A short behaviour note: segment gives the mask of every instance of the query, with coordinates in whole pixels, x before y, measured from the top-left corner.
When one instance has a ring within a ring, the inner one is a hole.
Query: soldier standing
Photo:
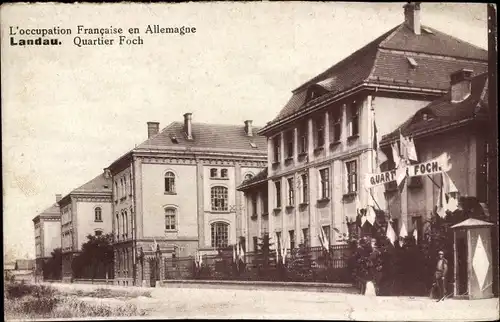
[[[445,297],[446,293],[446,278],[448,267],[447,261],[444,257],[444,252],[441,250],[438,252],[439,258],[437,262],[435,276],[435,284],[438,290],[438,299],[442,299]]]

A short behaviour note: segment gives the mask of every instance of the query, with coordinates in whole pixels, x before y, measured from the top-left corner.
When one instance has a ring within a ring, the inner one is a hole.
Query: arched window
[[[125,238],[128,238],[128,215],[126,209],[124,212],[124,228]]]
[[[216,168],[212,168],[211,170],[210,168],[210,177],[213,178],[217,177],[217,172],[218,172]]]
[[[101,236],[103,231],[98,229],[96,229],[95,232],[95,236]]]
[[[223,178],[227,178],[228,176],[228,170],[226,169],[222,169],[221,172],[221,177]]]
[[[116,231],[117,239],[119,239],[120,233],[120,220],[119,215],[120,214],[116,213],[116,219],[115,223],[116,227],[115,226]]]
[[[168,230],[176,230],[176,217],[177,211],[176,209],[171,207],[167,207],[166,209],[165,207],[165,229]]]
[[[216,186],[211,188],[211,199],[212,211],[228,211],[228,190],[226,187],[220,186]]]
[[[211,224],[211,246],[214,247],[218,248],[227,247],[228,245],[228,232],[229,224],[228,224],[224,222],[215,222]]]
[[[175,193],[175,174],[172,172],[170,171],[165,174],[165,192],[168,193]]]
[[[95,221],[98,222],[102,222],[102,211],[101,207],[96,207],[94,211],[95,213]]]

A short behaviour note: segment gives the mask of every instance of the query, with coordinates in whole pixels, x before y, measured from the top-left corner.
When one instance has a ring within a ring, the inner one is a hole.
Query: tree
[[[82,252],[73,260],[73,270],[76,276],[81,277],[85,276],[92,278],[105,278],[107,270],[113,265],[114,257],[114,253],[112,243],[113,238],[112,234],[108,234],[96,236],[88,234],[87,237],[87,241],[82,246]]]
[[[311,281],[313,278],[312,262],[310,250],[305,245],[301,243],[297,249],[293,249],[291,259],[287,263],[287,268],[290,276],[292,280],[297,281]]]
[[[44,279],[49,279],[58,280],[62,278],[62,252],[61,248],[55,248],[51,253],[51,257],[44,262],[43,265],[43,273]]]
[[[273,264],[276,260],[275,257],[276,255],[272,253],[271,248],[272,245],[271,238],[268,233],[264,233],[263,237],[259,238],[258,248],[255,261],[258,273],[259,278],[266,279],[273,279]]]

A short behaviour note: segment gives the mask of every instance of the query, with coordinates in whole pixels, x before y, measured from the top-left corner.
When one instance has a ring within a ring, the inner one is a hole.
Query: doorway
[[[457,243],[456,247],[457,253],[457,261],[456,265],[458,265],[457,270],[457,289],[458,295],[463,295],[468,292],[467,259],[468,256],[467,251],[467,241],[465,236],[457,238]]]

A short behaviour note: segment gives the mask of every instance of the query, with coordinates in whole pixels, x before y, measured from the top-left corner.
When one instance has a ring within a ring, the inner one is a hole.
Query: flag
[[[413,139],[412,138],[408,138],[406,142],[407,146],[407,155],[409,160],[418,161],[416,150]]]
[[[405,225],[403,221],[402,226],[400,230],[399,236],[400,238],[404,238],[408,236],[408,233]]]
[[[199,265],[201,266],[203,261],[202,254],[201,252],[199,255]]]
[[[407,171],[406,162],[403,160],[401,160],[396,169],[396,178],[397,186],[400,187],[407,175]]]
[[[244,249],[241,243],[239,243],[240,250],[239,251],[239,257],[243,262],[245,258],[245,256],[244,258],[245,254]]]
[[[195,252],[194,258],[194,262],[196,267],[199,267],[198,258],[198,252]]]
[[[285,264],[286,255],[287,251],[287,246],[285,242],[283,242],[282,245],[281,253],[282,259],[282,263]]]
[[[361,220],[360,218],[361,222],[360,227],[362,227],[367,220],[367,216],[365,215],[361,216]]]
[[[367,213],[366,220],[372,225],[374,224],[376,217],[375,211],[373,207],[374,206],[368,206],[367,209]]]
[[[401,130],[400,131],[400,154],[403,159],[408,159],[408,148],[409,144],[407,139],[402,135]]]
[[[278,244],[279,240],[279,237],[277,233],[276,232],[276,236],[277,242],[276,240],[276,245],[274,246],[276,251],[276,263],[280,262],[279,261],[279,250],[280,252],[279,248],[280,248]]]
[[[153,252],[156,252],[158,245],[154,237],[154,242],[151,247]]]
[[[458,201],[455,197],[451,196],[450,195],[447,204],[447,210],[451,211],[452,212],[456,211],[458,208]]]
[[[377,169],[383,162],[387,161],[387,156],[382,152],[378,139],[378,131],[376,125],[375,119],[375,115],[373,115],[373,150],[375,151],[376,155],[376,165]]]
[[[437,210],[436,211],[438,215],[442,218],[446,218],[446,210],[447,206],[446,193],[445,189],[447,189],[447,187],[445,187],[446,183],[446,180],[444,179],[445,175],[443,174],[442,173],[443,182],[439,190],[438,201],[436,206]]]
[[[391,147],[393,156],[393,160],[396,166],[398,166],[400,164],[401,160],[398,148],[395,142],[391,144]]]
[[[396,235],[392,226],[390,223],[388,223],[387,228],[386,235],[389,240],[390,241],[393,246],[396,239]]]
[[[321,244],[323,245],[321,246],[327,250],[328,250],[328,241],[325,235],[324,231],[322,227],[320,227],[320,236],[319,236]]]
[[[236,262],[236,245],[233,245],[233,262]]]
[[[450,177],[447,172],[443,172],[444,176],[443,178],[444,180],[442,181],[446,182],[446,186],[445,184],[446,189],[445,193],[457,193],[459,192],[456,186]]]
[[[416,243],[418,243],[418,232],[416,228],[413,230],[413,236],[415,240]]]

